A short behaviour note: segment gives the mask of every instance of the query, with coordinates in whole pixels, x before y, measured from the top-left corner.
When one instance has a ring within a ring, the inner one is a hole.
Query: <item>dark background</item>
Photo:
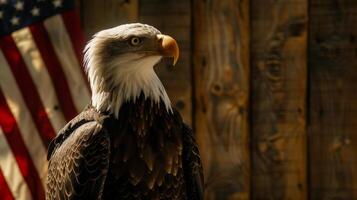
[[[357,0],[125,0],[80,0],[79,4],[83,26],[87,38],[97,31],[124,23],[139,21],[153,25],[163,32],[172,36],[178,41],[181,51],[181,56],[176,68],[171,71],[165,66],[158,66],[157,71],[166,88],[173,103],[181,112],[186,122],[193,126],[200,146],[206,179],[206,199],[331,199],[346,200],[357,199],[357,88]]]

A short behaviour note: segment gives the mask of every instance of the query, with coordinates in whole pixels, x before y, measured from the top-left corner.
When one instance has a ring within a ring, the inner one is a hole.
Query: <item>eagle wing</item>
[[[185,125],[183,127],[183,150],[182,157],[184,173],[187,190],[188,198],[194,200],[204,200],[204,181],[203,170],[201,162],[199,153],[198,146],[194,137],[192,129]]]
[[[101,199],[105,180],[109,165],[109,155],[110,143],[108,134],[101,124],[96,121],[89,121],[76,128],[76,129],[65,137],[61,143],[50,146],[49,156],[50,158],[47,179],[47,183],[46,200],[53,200],[96,199]]]

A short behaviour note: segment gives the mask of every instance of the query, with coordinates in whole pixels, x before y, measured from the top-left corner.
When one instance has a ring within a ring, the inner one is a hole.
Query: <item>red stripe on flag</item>
[[[81,28],[80,17],[77,11],[76,10],[72,10],[67,12],[62,13],[62,18],[66,28],[67,32],[69,35],[76,55],[79,61],[80,67],[81,67],[81,71],[85,81],[86,81],[88,87],[89,89],[89,84],[86,77],[83,66],[83,50],[85,42],[83,33],[82,32]]]
[[[14,197],[13,197],[11,192],[6,181],[4,176],[0,168],[0,200],[14,200]]]
[[[20,53],[14,41],[11,36],[3,36],[0,41],[0,47],[3,51],[5,57],[10,66],[12,72],[14,76],[22,94],[24,100],[29,110],[42,139],[45,146],[47,148],[49,143],[56,135],[48,117],[44,107],[42,103],[35,85],[32,80],[28,70]]]
[[[67,12],[62,13],[62,18],[65,25],[67,31],[69,35],[75,51],[76,55],[78,58],[80,62],[80,63],[82,67],[83,59],[83,50],[85,42],[84,37],[82,33],[80,19],[78,12],[76,10],[72,10]]]
[[[26,147],[15,119],[10,110],[8,106],[5,98],[1,90],[0,91],[0,125],[3,131],[9,145],[14,155],[20,170],[30,190],[33,199],[45,199],[44,192],[40,178],[35,168],[32,160]],[[29,132],[25,134],[30,134]]]
[[[37,23],[29,27],[31,31],[33,37],[40,52],[42,58],[46,66],[50,76],[54,85],[54,88],[62,110],[67,121],[69,121],[77,115],[77,112],[74,103],[72,99],[70,90],[60,63],[57,57],[53,47],[50,40],[49,36],[45,28],[42,23]]]

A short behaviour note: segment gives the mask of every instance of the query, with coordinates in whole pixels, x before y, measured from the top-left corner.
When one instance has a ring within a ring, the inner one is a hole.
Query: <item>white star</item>
[[[39,16],[40,14],[40,9],[38,7],[34,7],[31,11],[31,14],[34,16]]]
[[[23,10],[24,6],[24,2],[19,1],[14,5],[16,6],[14,6],[16,10],[21,11],[19,10]]]
[[[62,6],[62,0],[54,0],[53,3],[54,7],[57,8]]]
[[[10,20],[12,25],[18,25],[20,21],[21,20],[17,17],[15,16],[10,19],[12,20]]]

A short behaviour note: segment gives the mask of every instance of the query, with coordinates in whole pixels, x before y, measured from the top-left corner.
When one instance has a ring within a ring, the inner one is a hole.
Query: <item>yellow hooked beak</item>
[[[159,34],[158,33],[157,37],[160,42],[161,40],[161,44],[159,52],[160,52],[163,57],[172,57],[173,59],[173,65],[175,65],[176,64],[179,57],[179,48],[177,42],[171,37],[167,35]]]

